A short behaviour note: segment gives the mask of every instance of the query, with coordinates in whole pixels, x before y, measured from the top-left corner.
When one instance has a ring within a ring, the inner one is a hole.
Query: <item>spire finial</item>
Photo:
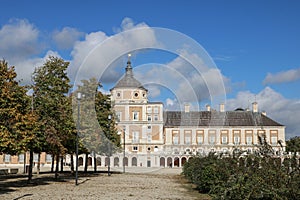
[[[130,63],[131,54],[129,52],[128,56],[128,60]]]
[[[132,70],[130,58],[131,58],[131,54],[129,52],[128,57],[128,59],[126,69],[126,74],[132,76],[134,76],[132,74]]]

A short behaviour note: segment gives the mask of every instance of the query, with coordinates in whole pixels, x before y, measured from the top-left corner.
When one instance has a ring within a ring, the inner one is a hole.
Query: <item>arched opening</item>
[[[92,166],[92,157],[88,157],[88,166]]]
[[[176,157],[174,159],[174,166],[180,167],[179,166],[179,159],[180,158]]]
[[[126,165],[124,166],[128,166],[128,158],[126,156],[124,159],[123,157],[123,163]]]
[[[181,160],[181,165],[182,167],[187,160],[187,158],[186,157],[182,157]]]
[[[109,161],[109,157],[106,157],[105,160],[105,166],[108,166]]]
[[[81,157],[79,157],[78,162],[78,166],[83,166],[83,158]]]
[[[114,166],[119,166],[119,159],[120,158],[116,157],[114,159]]]
[[[160,159],[160,165],[161,167],[165,167],[165,159],[166,158],[162,157]]]
[[[101,166],[101,159],[102,158],[98,157],[96,159],[96,164],[97,166]]]
[[[172,159],[173,158],[169,157],[167,159],[167,165],[170,167],[172,167]]]
[[[137,166],[137,159],[138,158],[134,157],[132,159],[132,166]]]

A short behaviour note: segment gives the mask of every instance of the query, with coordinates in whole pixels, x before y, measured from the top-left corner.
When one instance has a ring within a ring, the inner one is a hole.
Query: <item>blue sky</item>
[[[0,27],[0,55],[8,61],[10,65],[15,65],[20,79],[25,83],[30,82],[29,74],[35,67],[40,66],[48,55],[57,55],[70,62],[75,74],[76,64],[82,62],[82,56],[93,47],[91,41],[100,42],[122,31],[141,26],[166,28],[180,32],[192,38],[200,44],[213,59],[225,80],[226,94],[226,109],[231,110],[237,107],[246,107],[253,101],[258,100],[260,110],[265,110],[270,117],[287,126],[287,136],[300,135],[300,94],[299,90],[300,82],[300,22],[300,1],[205,1],[142,1],[131,0],[125,1],[98,1],[94,0],[78,1],[65,1],[1,0]],[[158,63],[172,66],[176,61],[176,55],[160,51],[136,52],[132,58],[133,66],[145,65],[145,63]],[[150,87],[152,93],[151,100],[164,102],[166,109],[178,108],[176,104],[176,98],[168,88]],[[123,68],[126,64],[126,57],[121,57],[103,79],[104,89],[108,91],[115,81],[119,79],[123,72]],[[199,106],[204,106],[205,102]]]

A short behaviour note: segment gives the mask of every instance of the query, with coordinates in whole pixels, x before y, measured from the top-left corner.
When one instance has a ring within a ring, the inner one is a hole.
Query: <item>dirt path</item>
[[[157,199],[181,200],[182,199],[202,199],[197,194],[197,192],[188,189],[176,171],[159,170],[152,173],[146,173],[140,174],[134,173],[116,174],[112,174],[112,176],[107,176],[107,174],[88,175],[84,177],[80,175],[79,183],[78,187],[74,185],[74,178],[65,176],[60,178],[61,181],[53,181],[52,176],[50,179],[49,174],[44,174],[39,176],[40,178],[34,180],[34,183],[28,186],[26,183],[25,178],[19,178],[0,180],[0,199],[70,199],[97,199],[136,200],[140,199],[144,200]]]

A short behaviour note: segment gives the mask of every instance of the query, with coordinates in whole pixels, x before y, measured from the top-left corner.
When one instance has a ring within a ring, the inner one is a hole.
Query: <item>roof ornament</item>
[[[131,54],[130,53],[126,56],[128,56],[128,59],[126,69],[126,75],[133,76],[131,63],[130,58],[131,58]]]

